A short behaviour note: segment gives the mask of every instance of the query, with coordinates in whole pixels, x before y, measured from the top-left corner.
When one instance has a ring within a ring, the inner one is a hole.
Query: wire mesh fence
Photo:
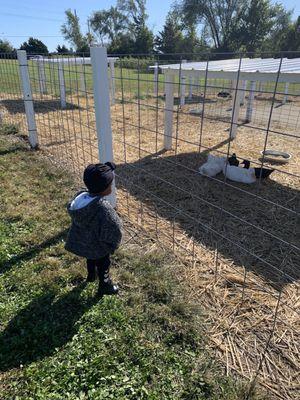
[[[15,54],[7,53],[0,53],[0,123],[6,123],[13,124],[17,122],[22,132],[26,132],[26,118],[24,112],[24,104],[23,100],[22,89],[19,72],[19,65]],[[18,118],[15,118],[16,114]]]
[[[123,218],[161,246],[173,250],[185,266],[181,278],[190,288],[189,301],[203,305],[210,340],[208,344],[225,366],[226,373],[237,373],[250,382],[248,399],[257,381],[277,398],[296,399],[299,388],[299,277],[300,248],[299,243],[300,75],[290,82],[284,82],[282,68],[285,58],[277,58],[277,69],[270,79],[259,80],[255,74],[244,80],[242,66],[246,56],[223,54],[218,57],[225,66],[228,59],[237,61],[234,79],[210,77],[210,67],[217,57],[200,53],[191,60],[206,64],[201,75],[194,69],[188,70],[188,55],[156,57],[144,55],[132,57],[120,56],[106,60],[109,78],[114,158],[117,165],[118,210]],[[94,77],[90,58],[67,56],[61,58],[37,57],[28,60],[28,66],[39,144],[58,163],[74,172],[79,178],[86,164],[99,160],[99,150],[103,144],[99,138],[95,113]],[[25,132],[25,121],[18,62],[13,56],[1,58],[0,77],[1,114],[4,121],[18,122]],[[255,182],[251,184],[234,182],[228,175],[229,166],[226,161],[222,173],[215,176],[199,175],[199,167],[206,162],[208,155],[229,158],[234,152],[239,161],[248,160],[257,170]],[[266,156],[265,151],[269,149],[291,154],[291,158],[277,161]],[[272,169],[271,179],[263,179],[263,169]]]

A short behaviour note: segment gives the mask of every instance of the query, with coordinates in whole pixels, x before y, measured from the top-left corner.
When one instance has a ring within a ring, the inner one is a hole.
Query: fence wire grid
[[[189,286],[189,301],[202,305],[205,312],[210,349],[223,362],[226,374],[237,373],[249,382],[249,399],[256,383],[267,389],[271,397],[286,400],[299,398],[300,379],[299,328],[299,306],[300,252],[299,239],[300,81],[287,84],[281,80],[280,61],[275,81],[240,81],[240,67],[236,73],[236,79],[210,79],[207,75],[189,77],[184,69],[185,59],[191,59],[189,55],[149,56],[120,56],[106,60],[110,86],[110,105],[114,158],[118,166],[116,183],[117,189],[118,211],[127,222],[166,249],[172,249],[185,265],[183,276],[185,284]],[[94,105],[93,74],[90,58],[67,56],[61,57],[29,56],[27,62],[39,147],[63,168],[70,170],[80,179],[85,165],[99,160],[99,146]],[[19,125],[21,132],[27,132],[26,120],[19,63],[14,54],[0,56],[0,121]],[[200,175],[199,168],[210,154],[229,158],[235,152],[239,161],[249,160],[253,167],[274,169],[270,179],[262,179],[262,173],[254,184],[248,185],[230,181],[226,173],[211,177]],[[291,154],[291,158],[285,163],[270,160],[261,153],[269,148]],[[207,54],[197,54],[191,61],[205,61],[208,68],[214,57]],[[162,67],[171,64],[180,64],[177,73],[172,77]],[[220,59],[236,58],[240,60],[246,55],[221,54]],[[238,118],[234,117],[236,102],[240,102]],[[171,89],[174,94],[173,102],[169,104]],[[231,135],[234,126],[237,136]]]

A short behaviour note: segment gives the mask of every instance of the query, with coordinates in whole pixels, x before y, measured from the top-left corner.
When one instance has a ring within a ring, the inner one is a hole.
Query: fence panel
[[[19,66],[16,53],[0,53],[0,123],[7,123],[15,125],[23,132],[27,132],[26,127],[26,118],[24,112],[24,106],[20,76]]]
[[[226,366],[227,372],[237,372],[255,383],[257,380],[278,398],[294,399],[297,385],[287,385],[293,380],[299,383],[296,371],[300,362],[298,352],[291,365],[286,359],[299,339],[299,309],[295,302],[299,292],[299,270],[300,252],[298,236],[299,216],[299,166],[300,117],[299,96],[300,80],[290,85],[293,95],[289,104],[282,104],[286,86],[282,79],[280,62],[272,80],[256,88],[248,78],[246,84],[242,73],[243,57],[235,55],[237,68],[234,80],[211,77],[209,55],[203,54],[190,60],[206,63],[206,68],[198,77],[193,66],[189,68],[186,56],[152,60],[143,56],[132,58],[120,57],[116,70],[116,103],[112,112],[116,162],[119,166],[117,183],[120,209],[133,223],[139,225],[167,249],[173,249],[188,265],[184,273],[192,301],[202,303],[208,312],[208,329],[212,339],[211,346]],[[199,167],[205,163],[209,154],[227,159],[235,152],[239,163],[247,159],[258,174],[251,185],[233,182],[227,172],[228,165],[224,168],[223,173],[213,177],[199,175]],[[270,149],[293,154],[288,163],[274,161],[260,153]],[[252,108],[252,120],[246,123],[246,113],[249,100]],[[263,179],[264,169],[273,171],[270,179]],[[223,54],[224,60],[234,56]],[[185,88],[185,97],[183,102],[183,84]],[[173,63],[177,69],[172,71]]]
[[[118,210],[126,221],[161,247],[175,252],[185,266],[181,278],[190,289],[190,302],[203,305],[210,341],[208,345],[222,362],[227,373],[237,373],[250,382],[248,399],[257,381],[278,399],[296,399],[299,385],[299,301],[300,257],[299,238],[300,80],[286,84],[281,66],[285,59],[279,60],[272,79],[259,82],[243,72],[243,64],[248,55],[221,54],[217,55],[199,54],[198,55],[138,56],[121,56],[108,60],[107,71],[110,77],[111,101],[111,124],[113,135],[113,153],[117,166]],[[41,147],[61,166],[72,170],[77,177],[81,177],[84,166],[99,159],[95,106],[100,107],[102,98],[95,100],[95,95],[108,97],[108,93],[97,93],[93,89],[94,79],[90,57],[69,56],[39,57],[28,61],[38,135]],[[251,184],[233,181],[227,160],[235,152],[238,162],[249,161],[253,180]],[[223,157],[223,166],[216,176],[199,175],[199,167],[206,162],[208,155]],[[212,73],[211,64],[218,61],[224,67],[234,61],[237,66],[235,73],[220,77]],[[266,154],[266,150],[279,150],[292,156],[278,161]],[[202,63],[201,73],[189,66],[190,61]],[[269,179],[264,179],[265,169],[273,171]],[[4,104],[6,118],[14,116]],[[266,63],[272,62],[270,55],[262,55]],[[14,93],[14,85],[8,85],[8,93]]]

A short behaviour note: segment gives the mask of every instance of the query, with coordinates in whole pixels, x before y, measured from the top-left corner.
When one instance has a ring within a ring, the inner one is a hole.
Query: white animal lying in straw
[[[226,157],[220,157],[209,154],[208,157],[207,162],[199,168],[199,173],[207,176],[212,177],[216,176],[217,174],[221,172],[229,179],[233,181],[238,182],[249,184],[256,182],[255,168],[251,168],[247,169],[236,166],[232,166],[226,163]]]
[[[238,166],[232,166],[228,164],[226,165],[228,166],[224,165],[223,170],[223,174],[229,179],[233,181],[243,183],[250,184],[255,182],[256,180],[255,169],[253,168],[245,169],[247,168],[242,168]]]
[[[223,170],[223,168],[226,164],[226,158],[224,157],[220,157],[209,154],[206,163],[199,167],[199,173],[210,177],[214,177],[215,176]]]

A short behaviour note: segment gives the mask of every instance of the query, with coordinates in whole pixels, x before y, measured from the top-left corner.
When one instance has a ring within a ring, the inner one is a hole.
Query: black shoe
[[[86,280],[86,282],[94,282],[96,279],[96,267],[93,263],[93,261],[89,260],[87,262],[87,270],[88,274]]]
[[[94,282],[96,279],[96,275],[95,271],[93,272],[88,272],[87,279],[86,277],[86,282]]]
[[[113,283],[109,278],[106,282],[99,282],[98,292],[98,296],[102,297],[104,295],[117,295],[119,291],[119,289],[117,285]]]

